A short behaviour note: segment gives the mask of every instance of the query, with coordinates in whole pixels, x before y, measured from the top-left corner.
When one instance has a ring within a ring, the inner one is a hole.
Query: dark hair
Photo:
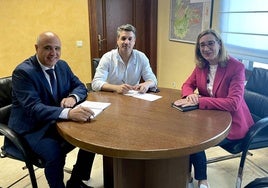
[[[219,64],[221,67],[225,67],[227,62],[229,58],[228,54],[222,41],[221,37],[219,33],[212,29],[208,29],[203,31],[198,35],[195,48],[195,57],[196,65],[201,68],[204,68],[208,66],[208,62],[205,60],[201,54],[200,50],[200,46],[199,42],[200,38],[204,36],[204,35],[211,34],[215,37],[216,41],[218,42],[221,47],[219,51],[218,58],[219,56]]]
[[[120,35],[120,32],[123,31],[133,32],[136,38],[136,28],[130,24],[124,24],[126,25],[122,25],[117,28],[117,37],[121,36]]]

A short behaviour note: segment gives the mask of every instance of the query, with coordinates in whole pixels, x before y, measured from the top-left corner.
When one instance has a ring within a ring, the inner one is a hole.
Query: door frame
[[[144,52],[149,59],[152,69],[157,77],[157,24],[158,16],[157,18],[158,12],[158,0],[133,0],[134,19],[133,22],[138,26],[137,29],[138,37],[136,41],[136,49],[140,50],[140,51]],[[103,31],[103,25],[107,23],[105,23],[105,12],[104,15],[97,11],[96,10],[100,9],[104,10],[104,7],[96,7],[99,6],[104,6],[105,0],[88,0],[89,25],[90,45],[91,63],[93,58],[100,58],[98,51],[99,46],[98,41],[98,33],[101,32],[102,34],[106,31]],[[140,12],[140,7],[147,11]],[[96,3],[96,1],[100,1],[103,3]],[[143,3],[142,6],[140,3]],[[147,15],[140,15],[145,14]]]

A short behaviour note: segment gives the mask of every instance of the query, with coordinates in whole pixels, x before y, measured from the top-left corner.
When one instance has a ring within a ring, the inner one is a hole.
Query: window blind
[[[229,53],[237,58],[260,62],[268,64],[268,26],[267,22],[268,18],[268,0],[220,0],[219,17],[219,30],[221,34],[223,40]]]

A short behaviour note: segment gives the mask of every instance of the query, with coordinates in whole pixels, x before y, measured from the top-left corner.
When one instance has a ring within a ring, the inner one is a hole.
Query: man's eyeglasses
[[[207,46],[209,48],[211,48],[215,46],[216,41],[212,40],[212,41],[205,42],[201,42],[199,45],[199,48],[203,49]]]

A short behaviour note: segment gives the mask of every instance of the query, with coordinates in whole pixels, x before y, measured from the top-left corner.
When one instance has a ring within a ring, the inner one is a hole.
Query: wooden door
[[[112,49],[116,48],[116,31],[118,26],[129,23],[136,27],[137,31],[137,36],[135,48],[145,53],[149,59],[154,73],[156,74],[157,68],[157,59],[156,55],[157,49],[157,10],[158,0],[88,0],[89,19],[90,31],[90,40],[91,58],[100,58],[103,54]]]

